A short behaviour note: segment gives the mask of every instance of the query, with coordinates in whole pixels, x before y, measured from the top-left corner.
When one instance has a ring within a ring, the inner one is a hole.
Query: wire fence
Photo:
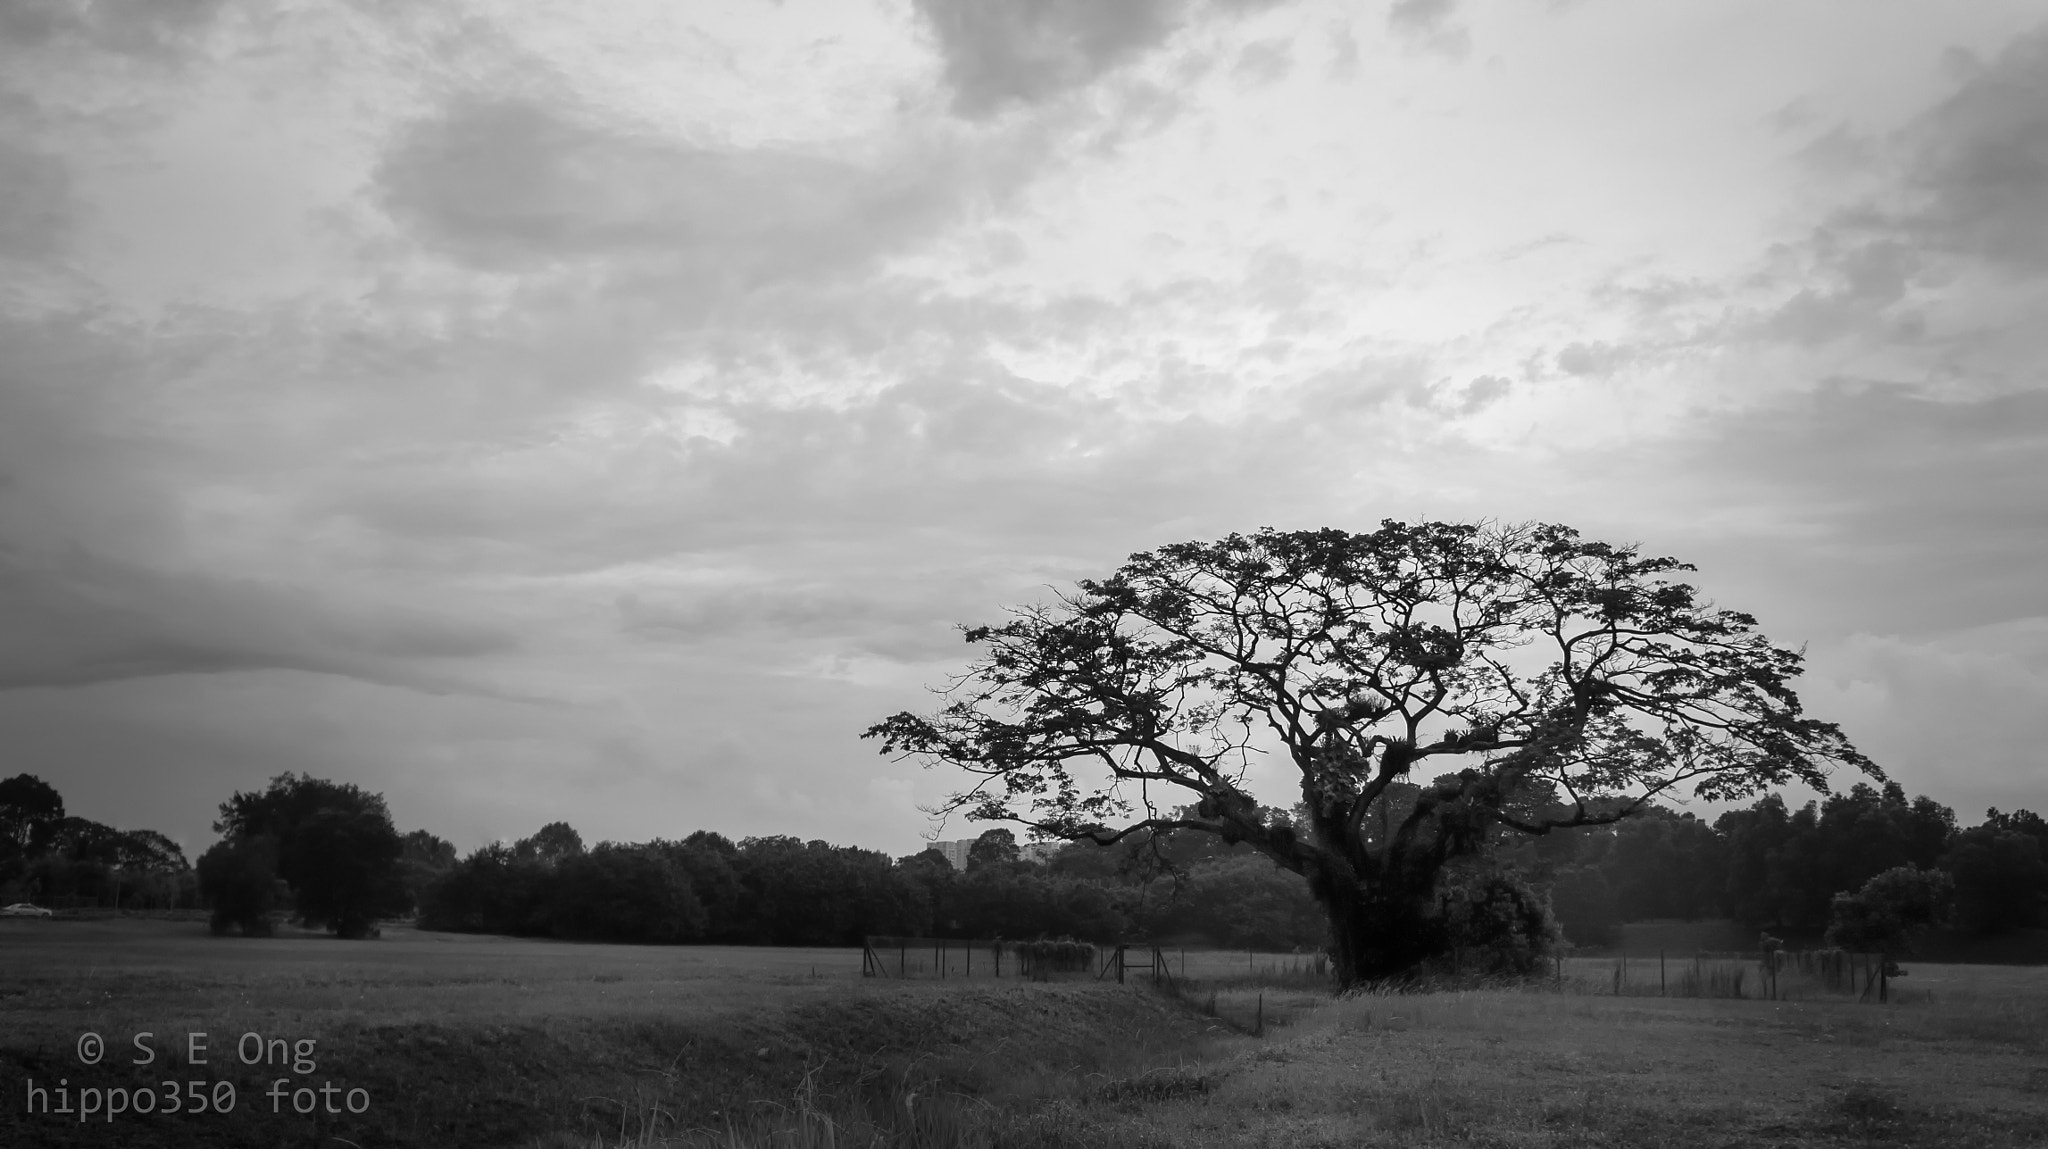
[[[1560,955],[1553,959],[1553,975],[1559,988],[1621,996],[1660,996],[1789,1000],[1825,996],[1852,997],[1861,1002],[1885,1003],[1891,999],[1890,980],[1900,973],[1894,961],[1884,954],[1829,949],[1797,951],[1780,949],[1767,951],[1630,954],[1624,951],[1610,958],[1573,958]]]
[[[964,979],[1028,978],[1034,980],[1099,973],[1101,948],[1091,943],[1063,940],[1011,941],[996,939],[959,939],[871,936],[864,941],[862,973],[864,977]]]
[[[1006,940],[868,936],[863,953],[863,976],[886,978],[966,979],[1080,977],[1126,982],[1136,977],[1158,982],[1194,980],[1205,983],[1278,982],[1318,985],[1329,982],[1332,971],[1328,955],[1320,951],[1283,953],[1186,947],[1148,942],[1091,943],[1068,940],[1010,941]]]
[[[1251,950],[1194,949],[1149,943],[1099,944],[1069,940],[1023,941],[870,936],[863,947],[862,976],[889,979],[1075,979],[1179,985],[1320,987],[1334,985],[1334,968],[1325,952],[1263,953]],[[1550,972],[1558,991],[1633,996],[1786,1000],[1834,997],[1881,1004],[1891,999],[1890,980],[1901,972],[1886,954],[1835,950],[1777,950],[1749,952],[1621,953],[1608,957],[1554,956]]]

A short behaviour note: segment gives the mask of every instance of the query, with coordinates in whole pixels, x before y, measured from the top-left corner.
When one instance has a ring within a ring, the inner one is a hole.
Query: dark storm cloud
[[[208,414],[237,401],[190,385],[228,346],[216,339],[182,347],[175,337],[108,320],[104,316],[54,314],[0,322],[0,688],[73,685],[142,677],[261,668],[295,669],[429,689],[457,688],[454,677],[410,662],[471,659],[515,648],[512,633],[475,615],[446,616],[354,584],[309,585],[216,560],[198,523],[206,494],[246,483],[242,503],[282,497],[283,471],[253,480],[238,469],[265,462],[240,456],[230,420],[224,442],[206,440]],[[273,378],[275,399],[290,406],[292,380]]]
[[[431,673],[423,675],[406,665],[417,660],[460,659],[503,653],[517,646],[511,635],[434,617],[425,611],[389,604],[370,609],[324,594],[247,579],[146,569],[73,548],[52,561],[0,550],[0,632],[9,639],[0,649],[0,689],[78,685],[154,676],[259,669],[288,669],[344,676],[390,685],[445,689]]]

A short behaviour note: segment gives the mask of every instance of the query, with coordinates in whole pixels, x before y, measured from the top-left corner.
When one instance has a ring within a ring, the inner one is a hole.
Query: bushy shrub
[[[1013,944],[1011,948],[1016,953],[1027,976],[1040,979],[1052,973],[1091,972],[1096,969],[1097,949],[1095,945],[1070,938],[1041,939]]]
[[[1882,952],[1896,956],[1910,953],[1917,937],[1943,920],[1954,890],[1953,878],[1941,870],[1921,870],[1909,865],[1892,868],[1873,877],[1854,893],[1838,893],[1833,900],[1826,938],[1827,945],[1853,951]]]
[[[1443,888],[1440,901],[1446,939],[1461,973],[1524,975],[1535,972],[1562,937],[1546,897],[1513,872],[1478,865],[1453,869]]]

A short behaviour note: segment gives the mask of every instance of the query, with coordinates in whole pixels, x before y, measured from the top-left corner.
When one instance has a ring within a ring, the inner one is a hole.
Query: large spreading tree
[[[199,868],[203,892],[213,907],[216,932],[239,922],[246,932],[259,932],[270,905],[269,882],[280,878],[291,892],[296,916],[306,925],[322,926],[347,939],[368,936],[377,919],[403,912],[411,904],[401,865],[405,843],[394,828],[384,797],[357,787],[287,772],[272,779],[265,791],[237,792],[222,806],[214,827],[224,838],[202,858]]]
[[[1436,957],[1452,938],[1441,894],[1449,866],[1480,856],[1499,837],[1615,822],[1658,796],[1680,791],[1715,800],[1739,799],[1796,781],[1825,792],[1830,770],[1845,765],[1882,777],[1833,724],[1806,717],[1792,688],[1802,655],[1769,643],[1750,616],[1716,608],[1671,575],[1693,566],[1582,538],[1565,526],[1387,522],[1374,532],[1268,530],[1138,553],[1103,581],[1084,581],[1054,604],[1017,608],[1005,624],[963,628],[980,653],[934,714],[897,713],[867,731],[884,749],[979,776],[943,806],[973,819],[1013,821],[1061,838],[1109,843],[1138,832],[1208,832],[1249,845],[1304,878],[1329,917],[1338,977],[1344,986],[1406,973]],[[1249,793],[1246,771],[1260,754],[1284,759],[1298,779],[1306,820],[1276,817]]]

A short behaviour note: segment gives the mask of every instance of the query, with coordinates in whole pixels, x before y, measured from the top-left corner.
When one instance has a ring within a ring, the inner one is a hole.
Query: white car
[[[28,903],[17,903],[0,908],[0,917],[35,917],[48,918],[52,916],[51,910]]]

